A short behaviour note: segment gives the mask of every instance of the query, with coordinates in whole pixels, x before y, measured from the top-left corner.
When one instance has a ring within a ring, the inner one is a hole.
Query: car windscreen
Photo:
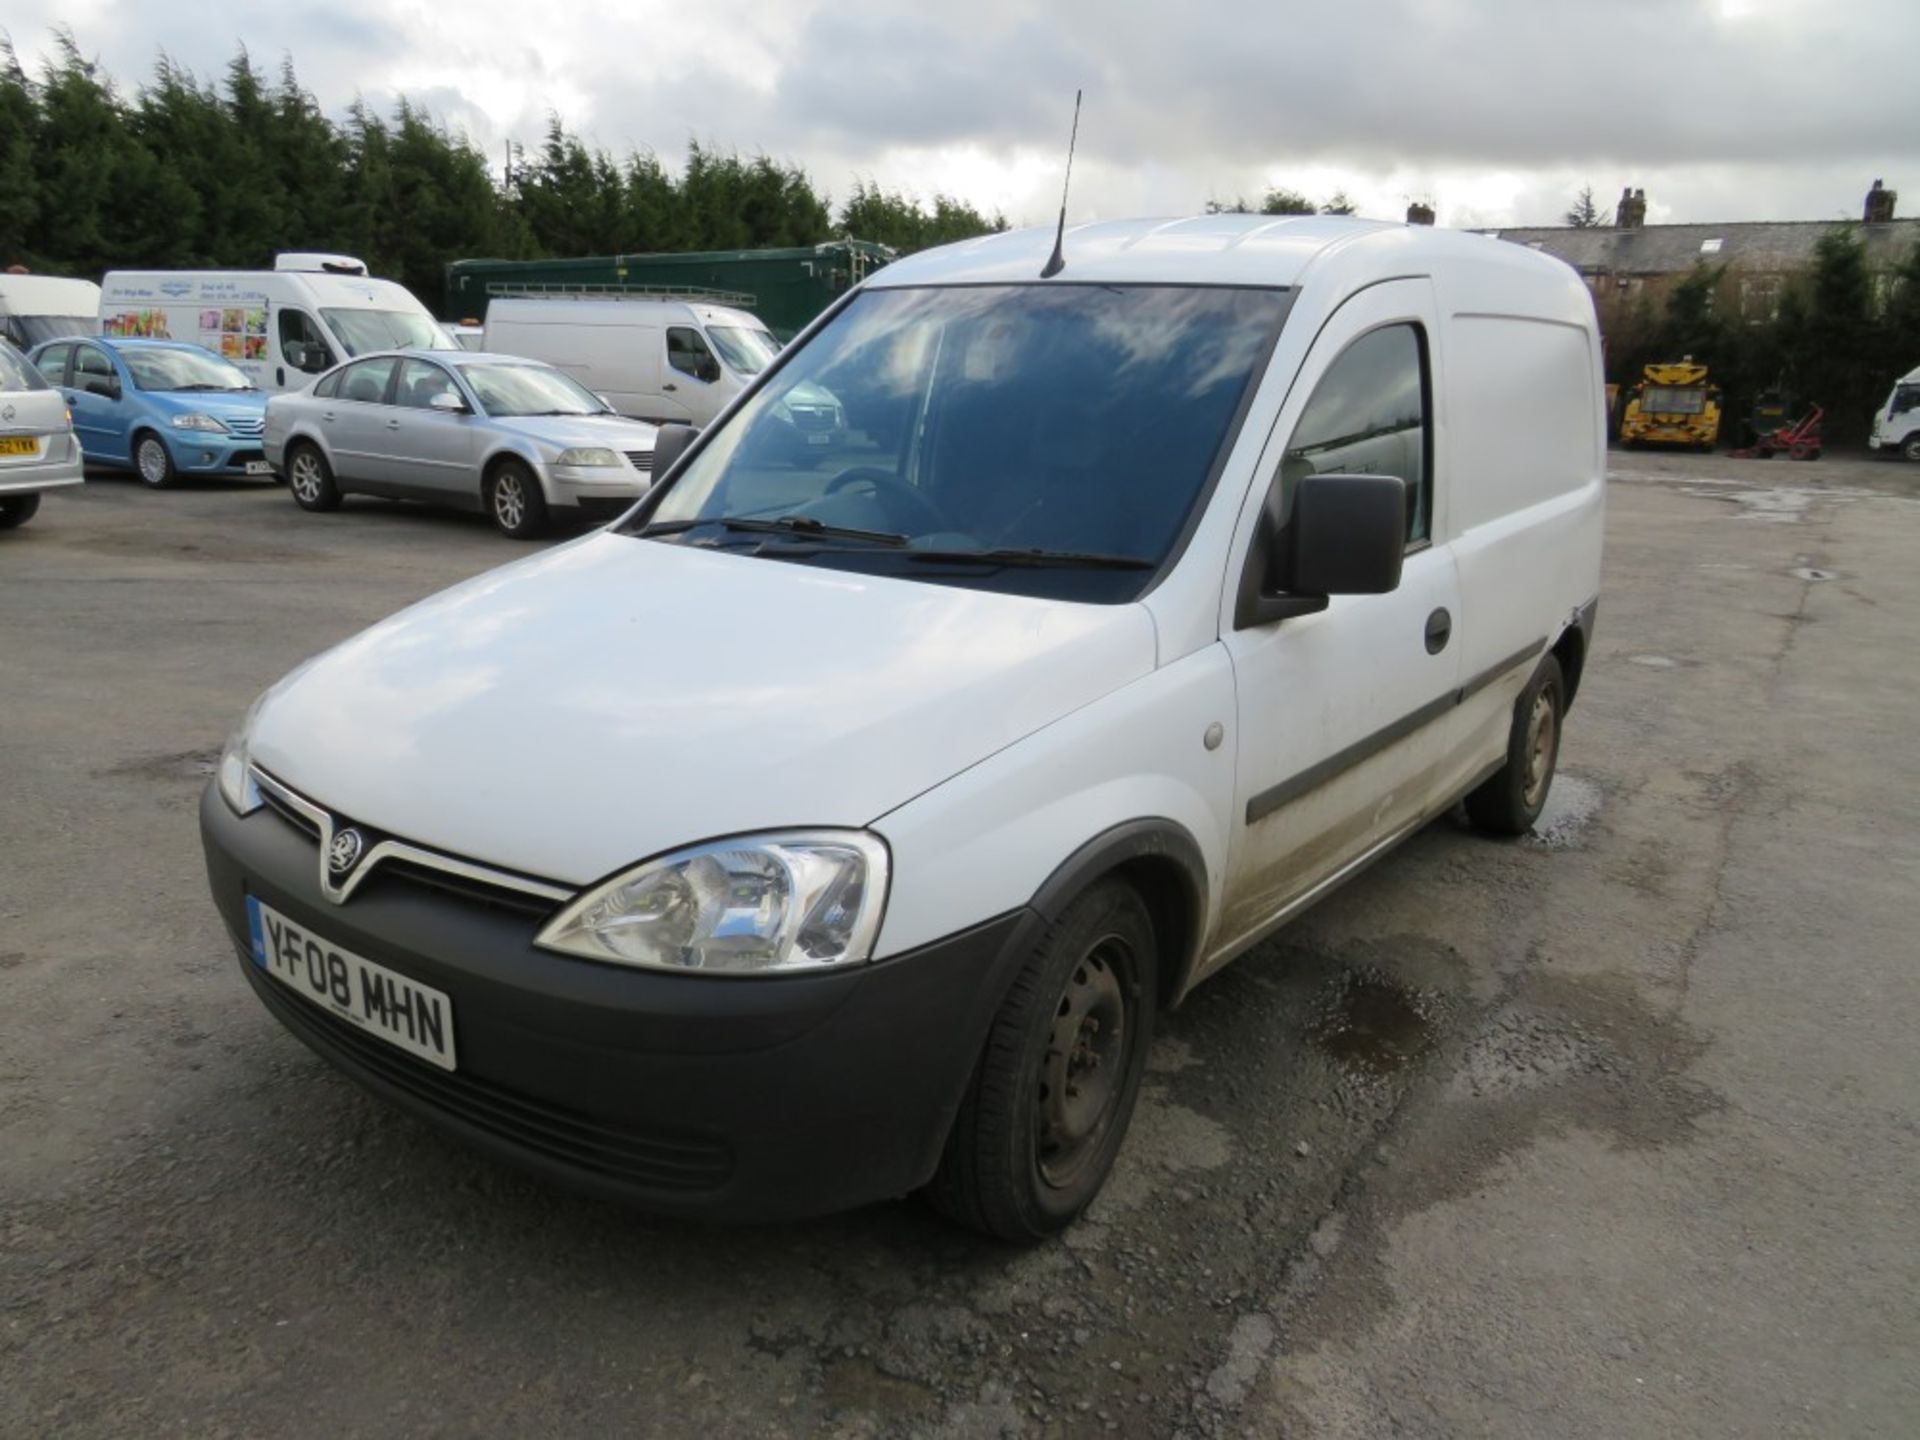
[[[144,391],[242,391],[256,388],[242,371],[227,361],[208,352],[188,349],[128,349],[120,350],[120,358],[130,373],[136,387]]]
[[[987,589],[1106,602],[1134,599],[1168,559],[1236,433],[1243,405],[1284,319],[1291,295],[1272,288],[1047,283],[864,291],[786,362],[704,444],[656,501],[626,523],[624,532],[759,556]],[[824,457],[805,443],[783,401],[804,387],[829,391],[845,408],[847,436]]]
[[[17,315],[6,318],[6,323],[10,336],[25,350],[54,339],[100,334],[101,325],[97,316],[71,316]]]
[[[440,326],[430,317],[422,313],[353,308],[323,308],[320,313],[351,357],[380,350],[406,348],[443,350],[456,348]]]
[[[585,415],[608,412],[605,403],[569,377],[551,368],[528,364],[468,364],[460,369],[487,414],[496,417],[548,415]]]
[[[736,326],[709,325],[706,332],[724,362],[737,373],[748,376],[758,375],[776,356],[780,347],[766,331]]]
[[[7,341],[0,340],[0,391],[37,391],[51,388],[46,380],[28,360]]]

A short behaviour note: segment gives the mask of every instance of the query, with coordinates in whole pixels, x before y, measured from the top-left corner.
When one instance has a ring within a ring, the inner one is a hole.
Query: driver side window
[[[304,373],[318,374],[332,367],[336,362],[330,348],[314,320],[303,311],[288,306],[279,311],[278,330],[281,353],[286,364]]]
[[[1314,474],[1374,474],[1398,476],[1406,485],[1408,548],[1426,543],[1431,537],[1431,488],[1428,463],[1429,408],[1424,336],[1418,326],[1402,322],[1375,330],[1354,341],[1326,370],[1301,416],[1282,459],[1279,478],[1283,488]]]
[[[706,383],[719,379],[720,367],[705,339],[699,331],[688,327],[669,327],[666,333],[668,363],[673,369]]]

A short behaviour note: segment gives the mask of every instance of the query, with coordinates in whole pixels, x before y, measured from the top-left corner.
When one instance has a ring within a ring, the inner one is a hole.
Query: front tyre
[[[947,1218],[1005,1241],[1031,1243],[1063,1230],[1087,1207],[1108,1176],[1131,1119],[1150,1043],[1155,1010],[1157,950],[1151,919],[1136,890],[1120,879],[1101,880],[1072,903],[1046,930],[1021,968],[1000,1007],[927,1194]]]
[[[1565,683],[1557,658],[1550,653],[1543,659],[1515,705],[1507,756],[1502,768],[1465,798],[1468,817],[1478,828],[1497,835],[1518,836],[1527,833],[1539,818],[1552,784],[1565,708]]]
[[[317,446],[303,442],[289,449],[286,460],[287,483],[292,496],[301,508],[315,512],[337,511],[342,502],[342,496],[327,460]]]
[[[169,451],[160,436],[144,431],[136,440],[133,450],[134,467],[140,479],[150,488],[162,489],[171,487],[176,482],[177,472]]]
[[[532,471],[519,461],[503,461],[488,476],[484,492],[485,505],[496,526],[504,535],[517,540],[532,540],[544,534],[548,526],[548,511],[544,496]]]
[[[26,523],[39,509],[41,497],[37,491],[0,498],[0,530],[16,528]]]

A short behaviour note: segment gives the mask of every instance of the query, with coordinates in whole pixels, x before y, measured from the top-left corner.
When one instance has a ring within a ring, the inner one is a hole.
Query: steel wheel
[[[1557,744],[1558,706],[1557,695],[1553,687],[1543,687],[1535,697],[1528,719],[1525,750],[1526,762],[1523,801],[1529,810],[1538,810],[1544,802],[1546,790],[1552,779]]]
[[[1098,1149],[1115,1112],[1122,1091],[1128,1035],[1126,995],[1118,972],[1126,945],[1117,935],[1104,936],[1074,969],[1059,1000],[1036,1083],[1037,1126],[1035,1133],[1036,1163],[1043,1181],[1058,1190],[1075,1184]]]
[[[1909,438],[1903,443],[1901,453],[1907,461],[1920,462],[1920,434]]]
[[[174,479],[174,465],[164,443],[156,436],[147,433],[136,442],[134,453],[136,470],[143,482],[153,488],[165,488]]]

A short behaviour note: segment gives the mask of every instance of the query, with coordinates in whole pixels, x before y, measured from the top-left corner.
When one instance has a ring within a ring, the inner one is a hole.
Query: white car
[[[803,334],[714,427],[661,432],[662,484],[621,524],[427,599],[312,661],[264,693],[232,734],[200,811],[212,892],[257,995],[291,1031],[371,1089],[481,1146],[566,1181],[664,1210],[743,1219],[817,1213],[925,1188],[948,1216],[1016,1241],[1061,1230],[1099,1191],[1125,1135],[1157,1013],[1458,800],[1487,831],[1513,836],[1540,815],[1589,646],[1600,580],[1605,433],[1595,312],[1579,276],[1558,261],[1488,237],[1341,219],[1224,216],[1075,228],[1054,267],[1051,233],[1017,232],[916,255],[883,269]],[[841,470],[756,464],[755,436],[800,385],[860,393],[900,443]]]
[[[65,399],[11,343],[0,338],[0,531],[23,525],[37,513],[43,491],[83,484],[83,455]]]
[[[416,500],[482,511],[511,539],[543,536],[553,518],[610,518],[631,506],[650,485],[657,427],[623,418],[553,367],[516,357],[457,351],[398,350],[364,356],[327,373],[308,390],[269,398],[263,450],[303,510],[336,510],[348,493]]]

